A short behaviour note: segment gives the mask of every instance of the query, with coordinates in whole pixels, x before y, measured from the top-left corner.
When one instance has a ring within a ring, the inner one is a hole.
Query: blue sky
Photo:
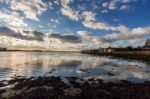
[[[145,40],[150,36],[150,5],[149,7],[150,1],[148,0],[0,0],[0,42],[1,46],[6,45],[9,47],[14,47],[16,48],[24,46],[27,48],[35,47],[47,49],[52,50],[78,50],[86,48],[94,48],[102,46],[102,47],[115,46],[130,46],[128,45],[137,46],[142,45]],[[11,34],[15,35],[18,37],[13,36],[13,39]],[[22,40],[22,38],[31,38],[27,39]],[[44,41],[39,41],[39,38],[41,39]],[[4,28],[1,27],[8,27]]]

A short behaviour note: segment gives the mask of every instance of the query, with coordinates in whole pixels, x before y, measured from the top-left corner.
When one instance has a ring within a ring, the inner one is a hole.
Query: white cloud
[[[69,19],[77,21],[79,20],[78,15],[78,11],[76,11],[70,8],[63,8],[62,6],[61,10],[60,10],[63,15],[68,16]]]
[[[117,31],[124,33],[128,32],[129,30],[129,28],[123,25],[119,25],[121,26],[112,27],[112,30]]]
[[[131,4],[136,2],[139,0],[109,0],[111,1],[104,2],[100,5],[104,8],[100,11],[103,13],[107,12],[105,11],[116,10],[123,10],[130,9],[133,5]],[[131,2],[132,2],[133,3],[131,3]]]
[[[127,4],[131,2],[137,2],[139,0],[121,0],[122,3]]]
[[[129,9],[131,7],[127,5],[123,5],[119,8],[122,10]]]
[[[101,13],[107,13],[109,11],[106,9],[104,10],[102,10]]]
[[[50,1],[48,5],[50,9],[53,9],[53,5]]]
[[[145,36],[150,34],[150,27],[142,27],[130,29],[126,28],[121,27],[123,28],[120,28],[120,32],[116,33],[109,34],[103,37],[103,40],[107,42],[111,42],[125,40],[133,40],[131,41],[135,40],[136,42],[137,39],[141,39]]]
[[[48,5],[42,2],[42,0],[14,0],[10,1],[10,7],[11,9],[16,11],[20,11],[24,14],[26,18],[33,20],[39,21],[38,16],[40,15],[47,10]]]
[[[83,24],[83,25],[88,28],[95,29],[106,30],[110,30],[111,28],[108,24],[101,22],[91,22],[93,21],[87,22],[85,21],[81,23]]]
[[[112,20],[115,22],[120,22],[122,20],[115,18]]]
[[[83,40],[85,40],[89,42],[94,43],[94,45],[100,45],[102,43],[100,39],[95,36],[92,36],[89,32],[85,31],[77,31],[77,34],[81,36]]]
[[[0,10],[0,21],[7,26],[12,28],[13,29],[21,29],[29,27],[28,26],[28,24],[23,20],[25,19],[18,14],[19,13],[14,12],[4,9],[2,10]]]
[[[107,8],[109,5],[109,3],[108,2],[104,2],[102,5],[102,7],[103,7]]]
[[[58,19],[51,19],[50,21],[54,23],[59,24],[60,23]]]
[[[111,0],[109,4],[109,8],[108,6],[109,10],[115,10],[117,7],[117,0]]]
[[[82,14],[82,16],[84,20],[84,21],[88,22],[89,21],[95,21],[96,19],[95,20],[96,13],[94,13],[90,11],[84,11]]]
[[[140,36],[148,34],[150,34],[150,26],[148,27],[141,27],[135,28],[131,30],[131,34]]]
[[[77,32],[83,39],[84,40],[88,41],[88,44],[92,45],[93,47],[97,45],[97,47],[101,46],[102,47],[115,46],[125,46],[132,45],[137,46],[144,43],[141,43],[145,41],[145,36],[150,35],[150,27],[140,27],[131,29],[127,27],[122,25],[122,26],[117,27],[114,29],[119,30],[115,33],[110,34],[106,35],[105,35],[99,38],[91,35],[89,32],[85,31],[79,31]],[[117,42],[117,45],[115,43],[113,42]],[[135,44],[137,45],[134,45]]]
[[[104,22],[96,22],[96,14],[90,11],[84,11],[82,14],[83,21],[82,22],[83,25],[88,28],[93,29],[107,30],[118,31],[127,31],[128,29],[128,28],[122,25],[116,26],[112,26]]]
[[[136,37],[134,38],[130,38],[126,40],[125,41],[125,42],[132,43],[131,45],[134,45],[134,43],[140,43],[138,44],[143,43],[145,42],[145,38],[140,38]]]
[[[80,20],[79,19],[79,15],[78,17],[79,14],[79,11],[73,10],[72,7],[71,9],[69,5],[72,1],[73,3],[73,0],[61,0],[61,4],[62,6],[60,10],[61,13],[66,16],[70,19],[76,21]]]
[[[101,22],[95,22],[96,20],[96,14],[90,11],[84,11],[82,14],[83,20],[82,24],[86,27],[88,28],[95,29],[102,29],[109,30],[109,25],[105,23]]]
[[[128,3],[132,0],[122,0],[122,3]]]
[[[68,7],[69,3],[73,2],[73,0],[61,0],[61,5],[64,7]]]

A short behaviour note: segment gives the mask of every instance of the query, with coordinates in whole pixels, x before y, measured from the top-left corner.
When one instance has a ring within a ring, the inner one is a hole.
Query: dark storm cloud
[[[11,37],[24,40],[34,40],[41,41],[44,39],[42,37],[45,35],[39,32],[35,32],[35,31],[30,33],[32,33],[32,36],[28,35],[23,35],[20,33],[18,33],[7,27],[0,27],[0,35],[3,36]]]
[[[53,34],[49,34],[49,38],[54,38],[59,39],[63,42],[77,43],[81,43],[81,38],[79,36],[71,35],[63,35],[57,34],[51,33]]]
[[[32,41],[34,40],[43,42],[41,41],[44,41],[44,37],[46,37],[46,35],[44,33],[35,31],[23,31],[24,35],[20,33],[18,33],[11,29],[7,27],[0,27],[0,36],[5,36],[19,39]],[[81,38],[79,36],[73,35],[64,35],[52,33],[53,34],[50,34],[48,35],[49,39],[57,39],[64,43],[81,43]]]
[[[24,31],[24,33],[28,35],[28,37],[38,41],[43,41],[43,39],[45,35],[43,33],[35,31]]]

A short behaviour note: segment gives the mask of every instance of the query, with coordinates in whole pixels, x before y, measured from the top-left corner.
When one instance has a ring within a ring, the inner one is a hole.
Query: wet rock
[[[0,90],[0,94],[4,94],[2,93],[6,92],[6,90],[2,90],[4,89]]]
[[[94,78],[90,78],[89,77],[88,81],[92,82],[96,80]]]
[[[72,81],[74,82],[79,78],[75,77],[65,77],[68,81]]]
[[[110,72],[108,72],[107,75],[112,76],[116,75]]]
[[[52,69],[52,70],[47,73],[51,73],[49,74],[53,73],[56,69]]]
[[[70,86],[73,87],[80,87],[80,83],[79,83],[75,81],[79,78],[75,77],[65,77],[68,81]]]
[[[0,82],[0,87],[2,87],[6,85],[2,82]]]
[[[81,94],[82,90],[78,88],[69,88],[64,90],[65,95],[74,96]]]
[[[53,76],[49,77],[38,77],[33,79],[29,78],[19,78],[8,81],[10,85],[15,84],[15,85],[9,88],[0,89],[0,99],[150,99],[150,94],[149,96],[150,88],[150,83],[149,81],[142,83],[132,83],[128,81],[124,80],[121,81],[116,83],[114,82],[105,82],[101,79],[96,78],[94,77],[87,79],[82,79],[82,81],[81,82],[77,82],[75,81],[79,78],[75,77],[65,77],[67,78],[69,83],[66,83],[61,80],[61,77],[56,77]],[[2,83],[1,80],[0,83]]]

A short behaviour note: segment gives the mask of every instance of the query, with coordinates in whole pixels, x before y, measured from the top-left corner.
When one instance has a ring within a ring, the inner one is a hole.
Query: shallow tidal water
[[[60,76],[64,77],[73,76],[81,78],[97,77],[102,79],[106,81],[112,81],[127,80],[131,81],[136,82],[150,81],[150,62],[135,60],[127,59],[117,58],[102,56],[95,56],[83,54],[72,52],[0,52],[0,80],[8,80],[12,78],[10,77],[17,76],[23,76],[28,77],[35,76],[33,77],[42,76]]]

